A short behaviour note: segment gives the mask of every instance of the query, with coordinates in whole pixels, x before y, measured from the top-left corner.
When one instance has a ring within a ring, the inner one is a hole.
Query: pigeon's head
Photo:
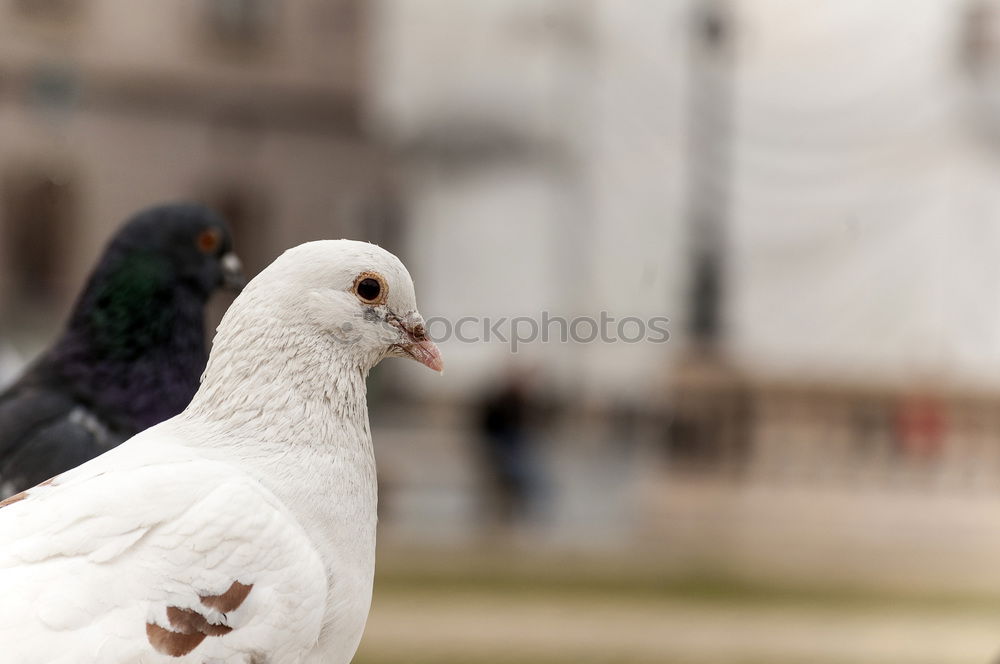
[[[135,266],[137,261],[156,263],[158,272],[187,285],[206,298],[217,289],[223,287],[238,291],[246,284],[240,261],[234,252],[231,234],[226,224],[220,216],[208,208],[195,204],[167,204],[146,209],[130,218],[112,241],[108,249],[109,260]]]
[[[250,284],[247,295],[254,298],[265,292],[270,301],[280,298],[281,306],[293,309],[289,313],[312,327],[326,342],[339,345],[370,367],[389,356],[411,358],[436,371],[442,371],[443,363],[438,347],[428,337],[424,320],[417,309],[413,283],[409,273],[397,257],[374,244],[348,240],[329,240],[306,243],[287,251]]]

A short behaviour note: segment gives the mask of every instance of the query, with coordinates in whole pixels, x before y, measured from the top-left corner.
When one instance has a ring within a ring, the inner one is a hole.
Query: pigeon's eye
[[[364,300],[376,300],[380,294],[381,290],[380,284],[375,280],[371,278],[368,278],[361,281],[358,286],[358,293]]]
[[[357,276],[354,285],[354,291],[359,298],[366,304],[381,304],[385,302],[387,295],[387,289],[384,283],[382,276],[376,273],[368,272],[364,272]]]
[[[221,234],[219,230],[212,228],[201,230],[196,239],[196,246],[202,253],[209,254],[214,254],[220,247],[222,240]]]

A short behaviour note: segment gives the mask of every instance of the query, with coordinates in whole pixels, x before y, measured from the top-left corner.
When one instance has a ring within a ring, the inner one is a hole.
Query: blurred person
[[[188,404],[197,389],[207,361],[204,310],[209,297],[221,286],[239,290],[244,280],[227,225],[216,213],[191,203],[152,207],[133,216],[110,241],[77,301],[61,336],[0,397],[0,493],[8,497],[95,457],[141,431],[179,413]]]
[[[544,479],[537,451],[539,422],[546,408],[533,388],[531,375],[527,371],[511,369],[504,377],[496,388],[488,391],[482,398],[477,409],[481,465],[486,482],[483,511],[501,525],[512,525],[538,515],[544,492]]]

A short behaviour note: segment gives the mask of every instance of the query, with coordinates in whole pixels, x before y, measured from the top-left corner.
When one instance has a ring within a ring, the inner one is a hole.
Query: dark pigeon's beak
[[[247,280],[243,272],[242,263],[235,253],[229,252],[221,257],[220,262],[223,274],[223,286],[228,289],[239,293],[246,286]]]

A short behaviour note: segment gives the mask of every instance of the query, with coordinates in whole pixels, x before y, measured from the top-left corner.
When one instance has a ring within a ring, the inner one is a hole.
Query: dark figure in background
[[[180,204],[151,208],[132,217],[111,240],[77,302],[62,335],[0,397],[0,494],[12,495],[93,458],[135,434],[182,411],[195,393],[207,360],[204,307],[211,294],[223,285],[238,290],[245,283],[227,226],[214,212],[196,205]]]
[[[531,516],[542,491],[542,477],[537,457],[535,432],[542,409],[530,389],[528,378],[524,374],[512,372],[496,390],[486,395],[480,404],[478,426],[481,436],[484,470],[490,486],[491,510],[499,522],[508,525]]]

